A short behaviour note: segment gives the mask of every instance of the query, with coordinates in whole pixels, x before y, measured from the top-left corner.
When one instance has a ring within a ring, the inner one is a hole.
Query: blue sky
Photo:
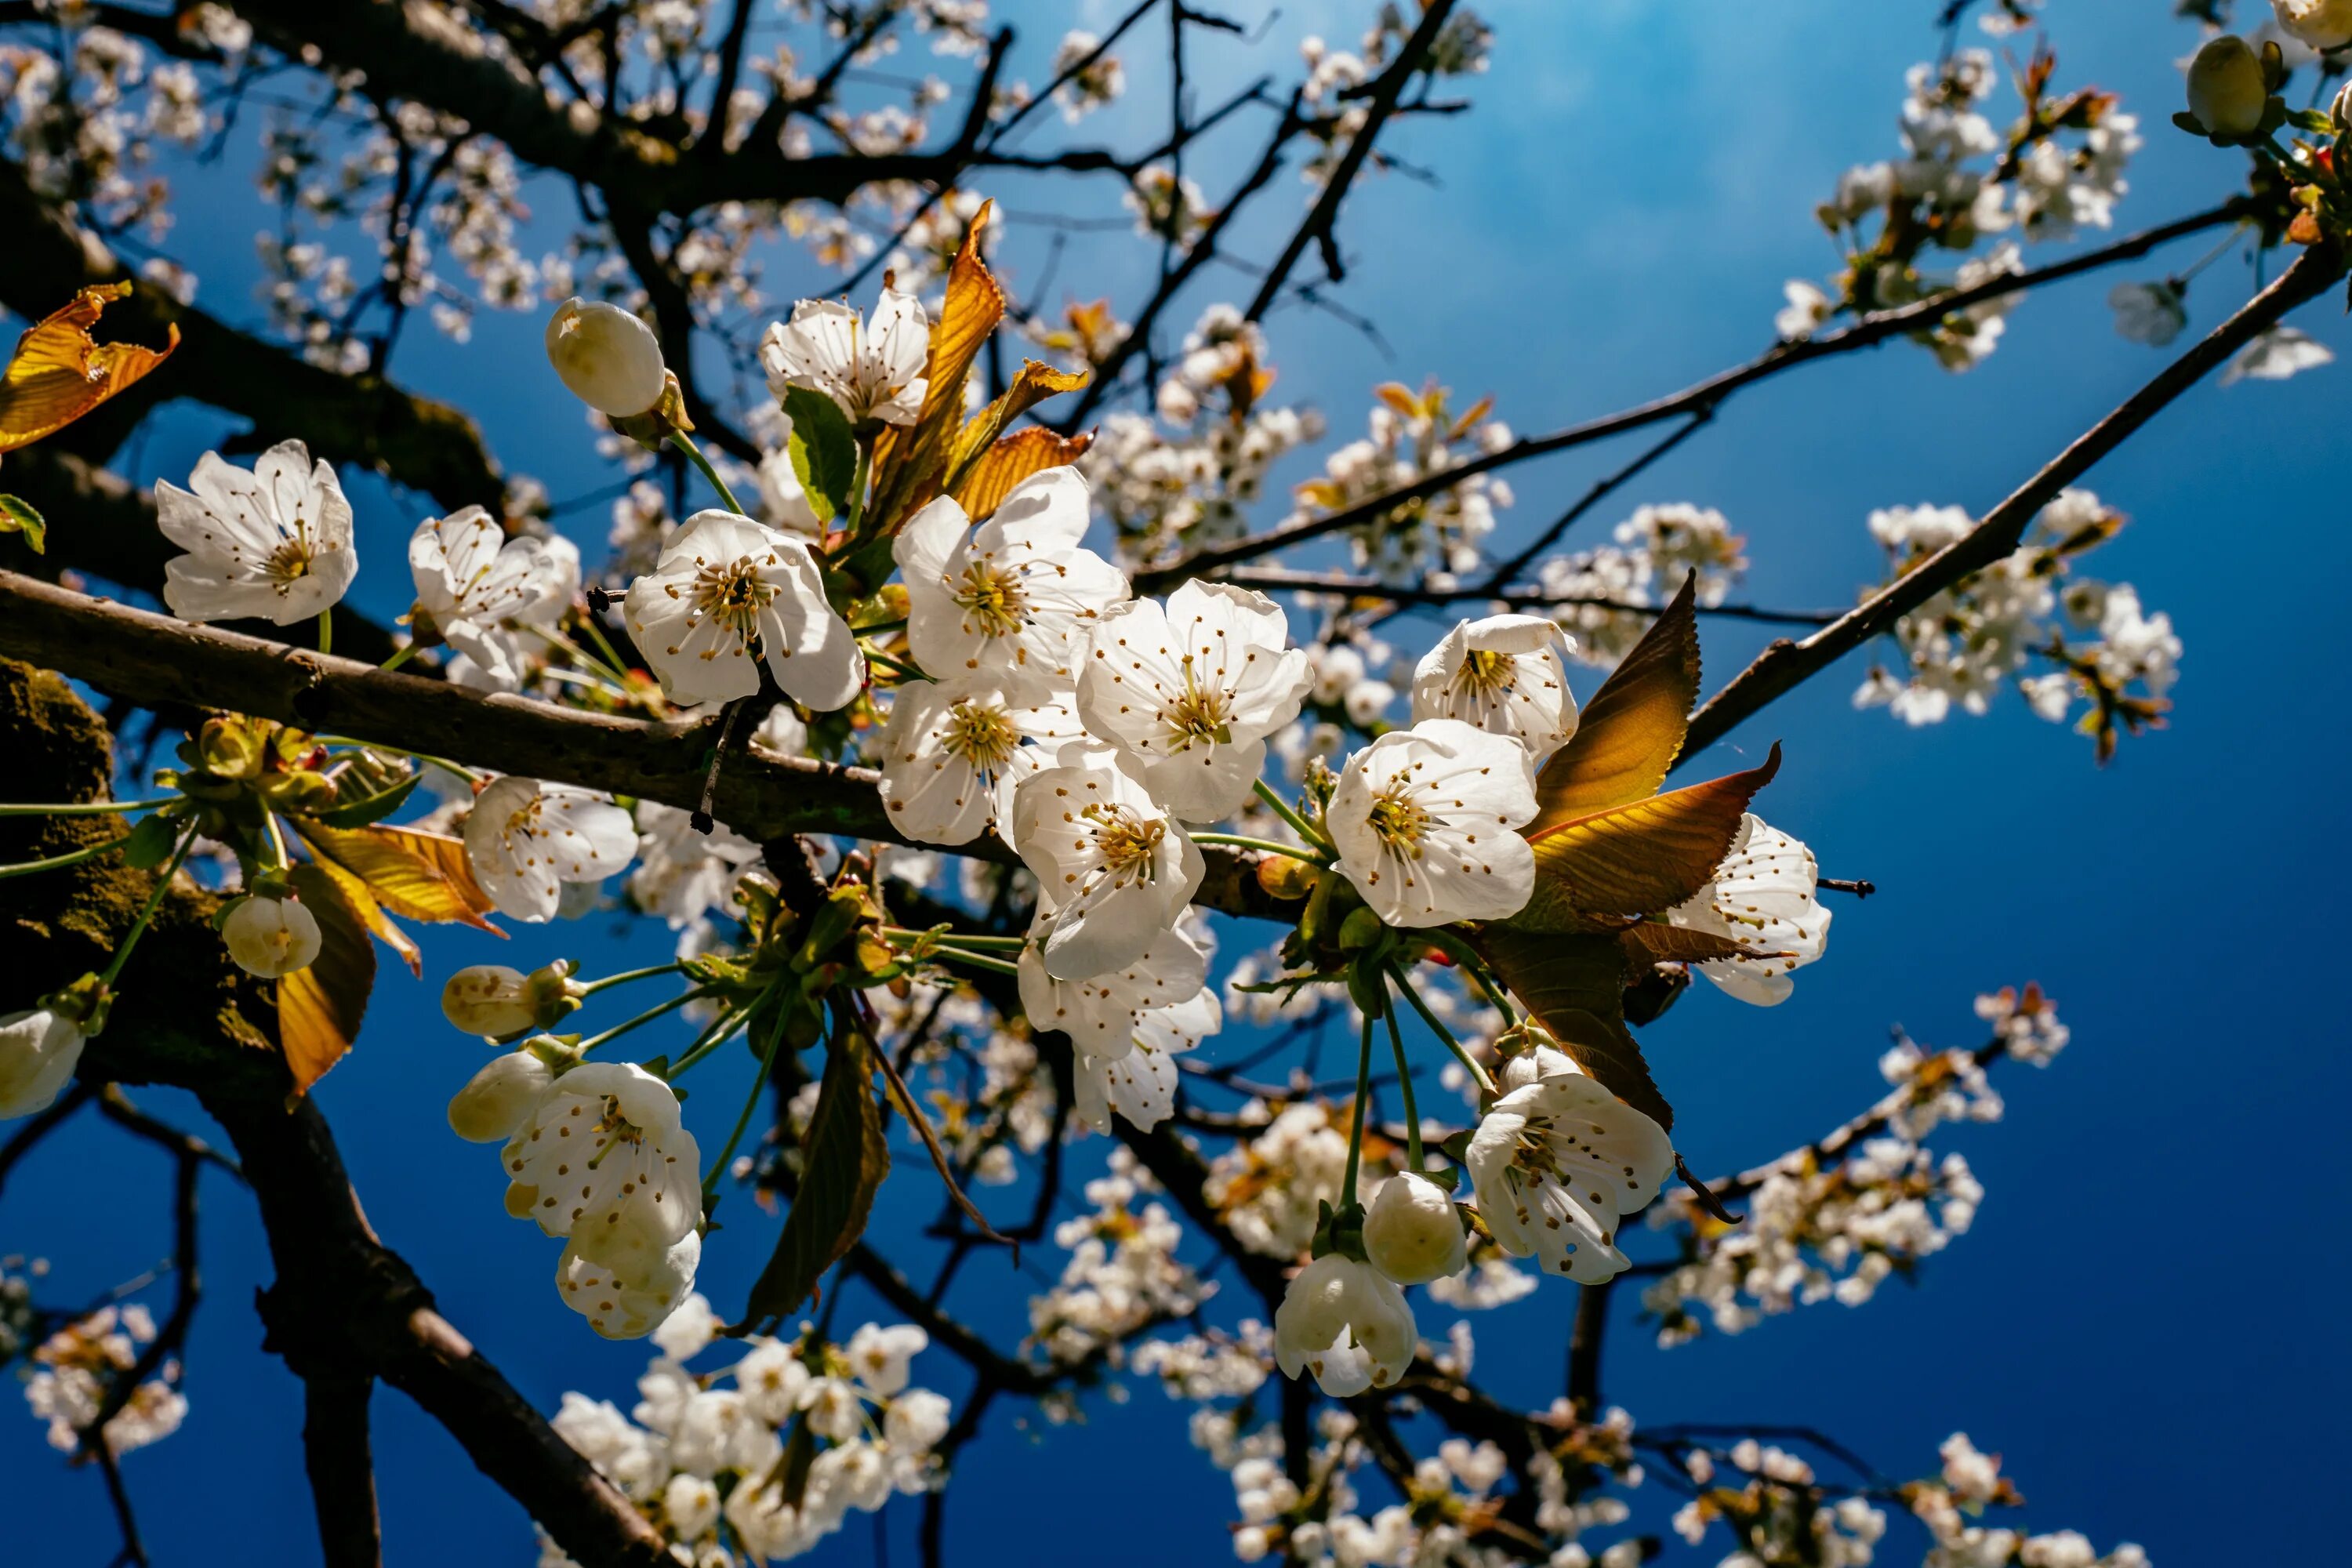
[[[1714,1420],[1818,1425],[1896,1475],[1926,1474],[1952,1430],[2004,1457],[2036,1527],[2142,1542],[2157,1563],[2309,1560],[2336,1542],[2312,1501],[2331,1486],[2347,1373],[2307,1347],[2352,1279],[2326,1234],[2345,1195],[2336,1110],[2352,1085],[2332,998],[2272,907],[2309,910],[2308,875],[2335,848],[2346,731],[2314,697],[2340,651],[2337,592],[2348,558],[2329,452],[2305,411],[2340,395],[2341,364],[2289,384],[2197,388],[2086,480],[2133,521],[2095,566],[2171,615],[2188,647],[2171,725],[2097,770],[2085,742],[2004,700],[1990,716],[1916,731],[1849,705],[1864,661],[1848,660],[1734,734],[1694,771],[1729,772],[1780,739],[1789,757],[1762,809],[1879,896],[1842,909],[1829,955],[1771,1012],[1695,994],[1646,1037],[1694,1166],[1734,1169],[1811,1138],[1874,1099],[1889,1025],[1938,1045],[1976,1044],[1975,994],[2034,978],[2056,997],[2074,1043],[2049,1069],[2004,1069],[2005,1121],[1937,1137],[1967,1155],[1988,1193],[1973,1231],[1858,1311],[1826,1304],[1671,1352],[1653,1350],[1624,1304],[1606,1393],[1644,1423]],[[1492,5],[1500,44],[1470,116],[1409,126],[1395,147],[1440,183],[1381,180],[1349,211],[1347,305],[1377,318],[1393,361],[1330,320],[1290,310],[1269,322],[1285,398],[1318,405],[1349,439],[1375,381],[1438,376],[1525,431],[1548,428],[1670,390],[1762,347],[1784,277],[1822,275],[1833,260],[1810,210],[1847,164],[1889,154],[1904,67],[1934,52],[1930,4],[1613,4]],[[2150,263],[2045,291],[2021,304],[1995,358],[1958,378],[1904,344],[1832,362],[1747,395],[1582,531],[1587,544],[1641,500],[1717,505],[1748,539],[1755,601],[1833,606],[1879,574],[1866,512],[1897,502],[1988,507],[2158,368],[2107,325],[2105,288],[2194,260],[2195,240]],[[359,1049],[319,1089],[373,1222],[435,1288],[444,1310],[545,1408],[575,1386],[624,1404],[644,1354],[597,1342],[551,1299],[552,1247],[501,1213],[494,1159],[447,1136],[440,1108],[478,1058],[440,1019],[430,987],[389,975]],[[260,1349],[247,1293],[270,1275],[249,1202],[208,1179],[205,1308],[189,1352],[187,1428],[124,1467],[162,1565],[313,1561],[296,1381]],[[1231,1488],[1185,1444],[1181,1411],[1142,1384],[1126,1405],[1089,1398],[1083,1429],[1046,1429],[1003,1405],[961,1465],[947,1507],[952,1560],[1220,1562]],[[0,1250],[48,1257],[59,1300],[96,1293],[166,1250],[162,1160],[91,1126],[58,1140],[0,1197]],[[2131,230],[2211,204],[2237,175],[2233,158],[2171,131],[2176,59],[2195,43],[2159,6],[2053,3],[2062,77],[2120,90],[2147,134],[2117,225]],[[395,370],[478,409],[500,459],[570,496],[605,482],[576,412],[542,369],[536,317],[488,319],[467,349],[413,337]],[[389,1392],[374,1403],[389,1561],[527,1563],[529,1526],[437,1428]],[[111,1547],[98,1478],[59,1473],[35,1422],[0,1408],[0,1469],[19,1499],[11,1541],[26,1562],[100,1563]],[[1556,1394],[1572,1293],[1555,1288],[1475,1321],[1483,1371],[1505,1396],[1539,1406]],[[268,220],[231,173],[174,236],[215,310],[249,321],[250,233]],[[398,550],[419,504],[361,484],[363,607],[395,614],[406,601]],[[500,962],[578,954],[593,973],[648,960],[663,933],[603,922],[517,934]],[[1287,5],[1260,53],[1203,47],[1204,92],[1244,79],[1310,29],[1351,41],[1369,5]],[[1602,447],[1515,472],[1510,527],[1535,529],[1630,449]],[[1015,1333],[1033,1282],[987,1257],[967,1268],[956,1301],[978,1323]],[[703,1286],[723,1306],[742,1297],[767,1234],[746,1211],[711,1247]],[[180,415],[144,442],[135,479],[181,476],[220,424]],[[1062,271],[1076,294],[1134,298],[1149,258],[1111,246]],[[937,1196],[911,1157],[884,1195],[885,1237],[927,1219]],[[2234,258],[2203,273],[2189,297],[2193,322],[2210,327],[2251,283]],[[1019,5],[1033,76],[1076,7]],[[1737,626],[1706,626],[1708,667],[1718,680],[1759,646]],[[433,933],[431,972],[494,956],[488,938]],[[1244,243],[1268,254],[1295,211],[1286,184]],[[1110,124],[1141,137],[1164,112],[1146,82]],[[865,1562],[878,1543],[861,1520],[813,1561]],[[912,1561],[914,1505],[884,1515],[889,1553]],[[2297,322],[2345,353],[2352,340],[2326,303]],[[1195,160],[1214,193],[1236,174],[1231,148]],[[955,1393],[951,1361],[932,1352],[917,1378]],[[1015,285],[1038,258],[1033,235],[1007,247]],[[601,508],[566,521],[594,553]],[[1006,181],[1006,204],[1034,209],[1043,193]],[[1663,1528],[1655,1488],[1636,1519]]]

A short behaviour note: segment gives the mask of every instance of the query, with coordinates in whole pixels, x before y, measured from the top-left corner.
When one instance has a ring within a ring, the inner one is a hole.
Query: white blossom
[[[882,763],[879,790],[894,826],[909,837],[924,843],[960,844],[1010,821],[1017,785],[1056,759],[1064,744],[1083,735],[1067,685],[1010,668],[960,668],[940,681],[908,681],[897,687],[879,742]]]
[[[636,846],[636,835],[627,812],[594,792],[509,775],[491,782],[476,798],[465,823],[464,838],[468,864],[475,879],[500,911],[520,921],[541,923],[555,916],[564,883],[595,883],[627,868]]]
[[[298,900],[256,894],[238,899],[222,921],[221,933],[231,959],[250,974],[273,980],[309,967],[317,959],[322,945],[322,934],[316,916]]]
[[[788,323],[772,323],[761,337],[761,359],[772,392],[779,398],[793,385],[814,389],[832,397],[853,425],[870,419],[898,426],[911,426],[920,414],[928,385],[924,374],[929,353],[929,321],[915,296],[885,286],[870,323],[853,307],[837,300],[801,300]]]
[[[615,1340],[641,1338],[659,1326],[692,1288],[700,1258],[702,1237],[692,1229],[645,1258],[625,1256],[613,1260],[586,1249],[578,1237],[567,1243],[559,1258],[556,1278],[560,1297],[569,1308],[583,1315],[599,1336]]]
[[[1222,1007],[1213,991],[1204,985],[1191,996],[1173,1004],[1138,1012],[1131,1028],[1131,1047],[1124,1052],[1099,1055],[1079,1050],[1074,1063],[1074,1110],[1083,1122],[1098,1132],[1109,1133],[1114,1113],[1146,1132],[1171,1115],[1180,1075],[1174,1058],[1195,1047],[1202,1038],[1222,1027]]]
[[[1209,822],[1233,814],[1249,799],[1263,767],[1266,735],[1294,721],[1313,678],[1303,652],[1288,647],[1286,616],[1272,600],[1254,591],[1193,580],[1174,590],[1166,603],[1136,599],[1106,611],[1093,626],[1078,680],[1078,710],[1089,731],[1142,763],[1144,782],[1172,815],[1189,822]]]
[[[408,552],[419,616],[480,670],[482,684],[492,689],[515,690],[522,681],[521,645],[509,629],[516,626],[550,624],[562,616],[580,575],[576,547],[524,535],[509,539],[484,507],[471,505],[446,518],[424,520],[412,535]]]
[[[1202,990],[1207,978],[1208,952],[1178,927],[1159,931],[1146,951],[1132,962],[1086,978],[1061,981],[1047,973],[1035,941],[1022,950],[1017,962],[1017,984],[1024,1010],[1034,1028],[1063,1031],[1081,1055],[1108,1060],[1125,1057],[1131,1049],[1139,1014],[1188,1001]],[[1040,913],[1038,927],[1050,925],[1050,917]]]
[[[1361,1233],[1367,1259],[1376,1270],[1399,1285],[1424,1284],[1462,1272],[1467,1262],[1465,1231],[1450,1192],[1417,1172],[1403,1172],[1386,1179],[1366,1214]]]
[[[1205,871],[1204,858],[1183,828],[1135,776],[1107,759],[1097,757],[1034,773],[1016,787],[1013,843],[1039,882],[1041,958],[1046,973],[1059,979],[1086,979],[1138,961],[1163,931],[1173,928]]]
[[[2159,348],[2171,342],[2187,325],[2183,286],[2170,279],[2151,281],[2117,283],[2107,298],[2118,334],[2129,342]]]
[[[511,1138],[534,1110],[555,1079],[547,1061],[530,1048],[521,1048],[492,1058],[451,1100],[446,1112],[449,1124],[459,1138],[471,1142],[503,1142]]]
[[[2352,42],[2352,0],[2271,0],[2278,25],[2294,37],[2315,49],[2332,50]]]
[[[2334,361],[2333,351],[2295,328],[2276,325],[2256,336],[2231,360],[2220,377],[2220,384],[2226,386],[2242,380],[2282,381]]]
[[[634,581],[625,601],[625,623],[671,700],[686,707],[751,695],[759,689],[758,661],[764,659],[779,685],[793,699],[821,711],[842,708],[855,697],[866,679],[866,661],[846,623],[826,598],[821,569],[807,542],[733,513],[715,509],[698,512],[663,546],[655,571]]]
[[[1276,1360],[1286,1376],[1297,1377],[1303,1369],[1311,1372],[1325,1394],[1342,1399],[1396,1382],[1412,1362],[1418,1343],[1413,1315],[1400,1289],[1369,1265],[1334,1251],[1310,1262],[1292,1279],[1275,1317]]]
[[[1537,815],[1534,772],[1528,752],[1516,741],[1482,731],[1456,719],[1433,719],[1381,736],[1349,758],[1325,815],[1342,869],[1370,908],[1391,925],[1423,928],[1459,920],[1500,920],[1519,912],[1534,891],[1534,852],[1517,830]]]
[[[1698,972],[1731,995],[1758,1005],[1774,1005],[1793,993],[1792,971],[1822,956],[1832,914],[1818,900],[1818,864],[1809,847],[1747,813],[1708,885],[1664,914],[1670,924],[1739,942],[1757,956],[1707,960],[1696,965]]]
[[[11,1014],[0,1020],[0,1121],[37,1114],[53,1103],[78,1066],[86,1039],[78,1023],[47,1007]]]
[[[1580,715],[1565,673],[1566,639],[1557,624],[1542,616],[1508,614],[1458,623],[1416,666],[1412,690],[1413,721],[1451,718],[1523,742],[1538,767],[1574,734]]]
[[[916,661],[935,679],[988,667],[1012,668],[1067,681],[1087,630],[1103,612],[1129,597],[1126,575],[1080,543],[1088,525],[1088,489],[1077,468],[1062,465],[1024,479],[976,530],[953,497],[940,497],[908,518],[891,545],[908,595],[908,638]]]
[[[1600,1283],[1625,1268],[1630,1261],[1613,1243],[1621,1216],[1637,1212],[1657,1195],[1675,1162],[1671,1143],[1656,1121],[1617,1099],[1590,1077],[1572,1069],[1511,1089],[1488,1110],[1472,1138],[1465,1161],[1481,1213],[1498,1245],[1514,1257],[1539,1256],[1545,1268],[1585,1284]]]
[[[532,1219],[546,1235],[569,1237],[587,1258],[614,1267],[625,1279],[656,1279],[658,1264],[680,1238],[693,1234],[702,1215],[698,1145],[682,1123],[678,1102],[669,1085],[635,1064],[593,1062],[574,1068],[558,1078],[506,1143],[501,1158],[510,1178],[505,1206],[514,1217]]]
[[[167,563],[164,599],[176,616],[192,622],[257,617],[283,626],[321,616],[342,598],[357,573],[352,512],[332,467],[322,460],[313,465],[302,442],[288,440],[263,452],[251,472],[235,468],[208,451],[193,472],[188,490],[161,480],[155,487],[159,527],[169,541],[187,552]]]

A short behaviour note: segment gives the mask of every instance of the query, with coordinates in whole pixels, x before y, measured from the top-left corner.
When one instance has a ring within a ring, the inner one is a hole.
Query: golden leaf
[[[1674,1112],[1654,1081],[1640,1048],[1623,1021],[1624,958],[1616,938],[1607,935],[1564,936],[1488,926],[1473,938],[1472,946],[1574,1060],[1607,1089],[1671,1130]]]
[[[978,458],[961,477],[952,494],[974,523],[985,519],[1000,507],[1010,491],[1024,479],[1045,469],[1075,462],[1092,445],[1093,437],[1088,433],[1066,439],[1044,427],[1032,427],[998,441]]]
[[[1538,779],[1539,816],[1523,830],[1531,839],[1572,819],[1653,795],[1681,750],[1701,676],[1694,603],[1695,578],[1686,578],[1682,588],[1586,705],[1576,733],[1546,764]]]
[[[1019,416],[1048,397],[1083,386],[1089,377],[1086,372],[1069,373],[1033,359],[1024,359],[1021,371],[1005,393],[967,421],[954,441],[946,468],[942,488],[949,493],[960,495],[968,472]]]
[[[410,828],[375,826],[355,829],[335,829],[312,821],[298,825],[301,837],[322,858],[334,860],[365,884],[373,899],[394,915],[431,922],[460,922],[490,931],[498,929],[482,917],[495,905],[475,882],[467,865],[462,840]]]
[[[876,479],[870,515],[879,531],[886,533],[939,491],[939,479],[961,417],[969,372],[981,349],[1005,314],[1006,296],[980,256],[979,240],[986,227],[991,205],[983,202],[950,267],[940,317],[932,326],[926,368],[927,388],[921,414],[911,427],[886,427],[877,442],[873,465]]]
[[[0,375],[0,453],[17,449],[76,420],[146,375],[179,345],[178,326],[169,327],[167,344],[161,352],[126,343],[97,344],[89,333],[109,301],[127,297],[132,287],[126,281],[82,289],[70,303],[23,333],[14,358]]]
[[[1591,814],[1550,829],[1533,843],[1537,865],[1535,891],[1528,905],[1507,923],[1514,929],[1533,931],[1618,931],[1643,916],[1659,913],[1688,899],[1706,885],[1729,848],[1749,801],[1778,771],[1780,750],[1776,742],[1766,763],[1756,769]]]
[[[316,863],[317,868],[333,880],[370,931],[394,950],[408,966],[413,976],[422,978],[422,952],[409,936],[385,914],[362,879],[336,861],[321,857]]]
[[[364,918],[346,897],[337,880],[317,866],[292,867],[288,878],[301,902],[318,921],[321,935],[320,952],[310,966],[281,977],[278,984],[278,1042],[294,1079],[293,1099],[300,1097],[350,1050],[361,1028],[377,966]]]

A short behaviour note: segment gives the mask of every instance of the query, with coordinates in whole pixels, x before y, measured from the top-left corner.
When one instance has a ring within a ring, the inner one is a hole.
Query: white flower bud
[[[87,1038],[77,1022],[46,1006],[38,1010],[17,1012],[0,1019],[0,1121],[32,1115],[51,1106],[76,1068]]]
[[[2192,61],[2187,75],[2188,110],[2211,136],[2242,136],[2252,134],[2261,121],[2269,95],[2261,61],[2244,40],[2233,35],[2221,35],[2204,44]]]
[[[2282,29],[2315,49],[2332,50],[2352,42],[2352,0],[2272,0],[2273,11]]]
[[[447,1117],[454,1132],[469,1142],[488,1142],[510,1138],[538,1105],[555,1079],[548,1063],[529,1048],[498,1056],[478,1071],[449,1102]]]
[[[520,1033],[534,1026],[535,1014],[529,994],[530,980],[520,971],[502,965],[485,964],[465,967],[453,973],[445,984],[440,1001],[446,1019],[464,1033],[496,1038]]]
[[[241,968],[261,978],[275,979],[308,967],[318,958],[323,941],[316,917],[298,901],[256,894],[243,900],[226,915],[220,929],[230,956]]]
[[[1399,1286],[1423,1284],[1459,1273],[1466,1265],[1465,1236],[1450,1194],[1424,1175],[1406,1172],[1385,1182],[1368,1212],[1361,1233],[1368,1262]]]
[[[647,413],[661,402],[666,387],[666,368],[659,344],[651,330],[635,314],[606,302],[586,302],[575,297],[560,305],[549,321],[545,339],[549,358],[568,389],[585,403],[612,417],[625,417]]]

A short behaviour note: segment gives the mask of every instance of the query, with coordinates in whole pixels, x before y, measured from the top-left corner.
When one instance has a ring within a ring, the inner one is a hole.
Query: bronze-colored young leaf
[[[752,1288],[743,1319],[727,1331],[731,1336],[769,1331],[807,1300],[824,1275],[854,1245],[865,1229],[874,1194],[890,1166],[880,1109],[874,1093],[871,1047],[860,1035],[844,1030],[831,1042],[816,1102],[803,1144],[805,1165],[772,1257]]]
[[[1695,621],[1695,577],[1689,579],[1583,708],[1576,734],[1549,760],[1538,779],[1539,816],[1523,831],[1532,839],[1578,817],[1648,797],[1656,792],[1681,749],[1700,681],[1700,651]]]
[[[17,449],[74,421],[146,375],[173,353],[180,342],[177,325],[170,327],[166,343],[161,351],[123,343],[97,344],[89,334],[108,302],[129,296],[133,285],[124,282],[82,288],[70,302],[22,334],[15,355],[0,374],[0,453]]]
[[[1563,936],[1488,926],[1472,942],[1504,984],[1559,1040],[1562,1048],[1602,1086],[1670,1131],[1674,1111],[1654,1083],[1640,1048],[1623,1022],[1622,995],[1626,974],[1623,953],[1615,937],[1604,934]]]
[[[1013,1265],[1019,1264],[1019,1243],[997,1232],[963,1189],[954,1174],[950,1158],[938,1134],[887,1052],[877,1049],[872,1055],[885,1079],[890,1102],[918,1132],[938,1174],[956,1205],[985,1238],[1012,1248]]]
[[[950,491],[974,523],[985,520],[998,509],[1013,488],[1024,480],[1047,468],[1075,462],[1092,445],[1093,436],[1084,433],[1067,439],[1045,427],[1032,427],[995,442],[964,472]]]
[[[1034,359],[1024,359],[1021,369],[1008,389],[964,424],[955,439],[947,464],[941,487],[950,494],[957,494],[972,465],[999,440],[1021,416],[1050,396],[1082,387],[1089,378],[1087,372],[1065,372]]]
[[[1638,965],[1703,963],[1707,961],[1754,956],[1759,952],[1732,938],[1646,920],[1624,930],[1620,939],[1630,963]]]
[[[876,480],[868,517],[877,532],[890,533],[904,518],[940,491],[940,480],[963,415],[966,380],[979,351],[1005,314],[1006,296],[980,255],[979,240],[987,225],[989,205],[983,203],[950,267],[940,315],[931,327],[923,408],[913,426],[886,428],[877,441],[873,467]]]
[[[394,915],[434,923],[458,922],[490,931],[498,929],[482,917],[495,906],[471,878],[461,839],[409,828],[377,826],[344,830],[305,821],[297,826],[301,837],[322,858],[336,861],[367,885],[373,898]]]
[[[293,867],[288,876],[297,897],[318,921],[321,936],[320,952],[310,966],[281,977],[278,984],[278,1044],[294,1079],[294,1098],[301,1096],[350,1050],[361,1028],[377,966],[364,916],[345,896],[339,882],[318,866]]]
[[[1621,929],[1641,917],[1659,913],[1691,897],[1707,883],[1731,845],[1749,800],[1777,772],[1780,753],[1776,742],[1766,763],[1758,768],[1592,814],[1559,826],[1535,845],[1537,884],[1528,904],[1507,923],[1516,930],[1583,931]]]
[[[407,965],[413,976],[421,978],[423,973],[422,952],[414,941],[384,911],[371,892],[368,884],[356,874],[331,859],[322,857],[314,863],[317,869],[333,879],[373,934],[394,951]]]

